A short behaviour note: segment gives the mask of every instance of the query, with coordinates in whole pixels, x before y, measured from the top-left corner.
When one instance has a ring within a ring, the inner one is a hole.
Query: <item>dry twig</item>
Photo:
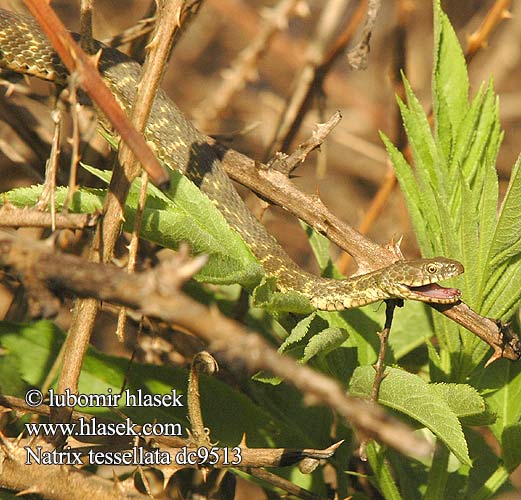
[[[351,49],[347,55],[348,61],[352,68],[358,70],[367,68],[367,59],[370,48],[369,44],[372,32],[376,19],[378,13],[381,7],[381,0],[368,0],[367,17],[363,30],[360,42],[359,42],[355,48]]]
[[[100,217],[95,214],[64,214],[56,213],[54,220],[51,213],[41,211],[34,208],[18,208],[7,204],[0,207],[0,227],[9,227],[13,228],[26,227],[52,228],[53,224],[55,229],[84,229],[88,227],[94,227]]]
[[[265,12],[263,24],[257,35],[246,48],[242,50],[227,70],[223,71],[223,78],[219,86],[213,90],[198,108],[194,110],[193,114],[199,127],[204,130],[228,107],[233,95],[242,89],[248,81],[253,81],[257,76],[257,64],[268,48],[271,40],[277,32],[287,27],[288,18],[301,0],[279,0],[278,4]]]
[[[315,36],[308,46],[306,57],[306,64],[302,69],[293,87],[292,93],[284,109],[280,114],[281,118],[274,137],[268,150],[267,157],[271,157],[277,151],[286,151],[301,125],[303,119],[310,107],[313,98],[321,88],[323,82],[333,64],[342,53],[354,34],[356,29],[361,22],[365,11],[365,0],[360,0],[357,8],[339,36],[330,45],[329,42],[332,35],[335,31],[345,9],[345,2],[341,0],[330,0],[323,10],[321,18],[318,23]]]

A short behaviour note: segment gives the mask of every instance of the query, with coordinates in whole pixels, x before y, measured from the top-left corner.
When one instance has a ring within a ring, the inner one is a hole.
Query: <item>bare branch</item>
[[[51,213],[41,211],[31,207],[21,208],[17,208],[12,205],[6,204],[0,208],[0,227],[10,227],[14,228],[25,227],[31,227],[50,228],[53,223],[53,218]],[[97,223],[99,216],[96,214],[65,214],[57,213],[55,216],[55,229],[83,229],[89,227],[94,227]]]
[[[378,13],[381,7],[381,0],[369,0],[368,3],[367,16],[360,41],[354,49],[350,50],[347,56],[348,61],[352,68],[358,70],[367,68],[367,59],[370,48],[369,44],[372,32],[376,19]]]

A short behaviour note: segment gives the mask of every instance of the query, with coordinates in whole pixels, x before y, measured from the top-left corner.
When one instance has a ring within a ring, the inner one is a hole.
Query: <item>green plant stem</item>
[[[510,474],[502,464],[489,478],[485,483],[471,498],[471,500],[485,500],[492,497],[507,480]]]
[[[436,447],[428,479],[427,488],[424,498],[426,500],[443,500],[445,497],[445,493],[448,477],[448,473],[447,466],[448,468],[449,451],[447,447],[438,440]]]
[[[385,454],[382,449],[377,447],[375,441],[371,440],[366,443],[365,451],[370,464],[374,472],[374,477],[376,481],[378,488],[385,498],[387,500],[402,500],[402,497],[392,476],[391,471],[385,459]]]

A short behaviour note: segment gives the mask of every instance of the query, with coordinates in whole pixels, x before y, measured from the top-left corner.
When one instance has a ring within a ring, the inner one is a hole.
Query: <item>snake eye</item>
[[[436,264],[432,263],[430,265],[429,263],[426,267],[427,272],[431,274],[436,274],[438,271],[438,267]]]

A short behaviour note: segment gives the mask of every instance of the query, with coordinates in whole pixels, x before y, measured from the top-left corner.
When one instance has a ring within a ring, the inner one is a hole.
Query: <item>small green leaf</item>
[[[342,345],[348,339],[348,333],[344,330],[339,328],[331,327],[325,329],[318,333],[312,336],[304,350],[304,355],[300,362],[306,363],[317,354],[324,355]]]
[[[311,324],[317,313],[313,312],[308,316],[301,320],[292,330],[289,336],[285,340],[283,344],[279,347],[279,352],[285,352],[289,346],[295,343],[299,342],[304,339],[308,332]]]
[[[397,100],[401,112],[404,125],[413,153],[415,165],[421,165],[422,168],[417,171],[423,188],[429,186],[434,190],[439,190],[440,184],[439,177],[447,174],[444,167],[445,163],[439,156],[438,152],[425,111],[414,94],[410,85],[405,75],[402,75],[404,85],[407,99],[407,108],[399,98]]]
[[[301,225],[305,230],[307,237],[321,271],[324,272],[327,268],[332,266],[332,264],[329,252],[330,246],[330,242],[327,238],[316,231],[310,226],[302,222]]]
[[[460,169],[466,159],[471,156],[476,157],[476,153],[471,153],[472,147],[476,144],[477,129],[481,120],[481,116],[484,98],[483,91],[483,86],[482,84],[476,95],[473,99],[463,120],[459,128],[454,147],[454,151],[451,163],[456,168]]]
[[[494,130],[499,127],[499,114],[498,101],[491,81],[483,98],[482,105],[479,110],[478,121],[475,125],[471,145],[463,159],[462,170],[465,177],[469,183],[475,178],[476,172],[480,171],[485,160],[485,156],[489,142],[494,136]]]
[[[500,211],[493,241],[491,246],[489,264],[492,268],[497,267],[506,260],[513,256],[518,255],[521,251],[521,219],[519,215],[521,211],[521,155],[513,168],[507,192],[503,201]]]
[[[394,368],[387,368],[384,377],[380,386],[378,402],[384,405],[399,411],[419,422],[425,426],[444,442],[447,446],[462,463],[470,465],[471,463],[465,439],[458,418],[444,399],[422,379],[416,375]],[[375,373],[374,368],[368,366],[356,368],[349,386],[349,391],[352,395],[362,397],[369,397],[373,386]]]
[[[379,344],[377,333],[381,330],[381,322],[383,313],[376,313],[373,306],[371,305],[362,308],[345,310],[341,312],[333,312],[317,311],[317,316],[324,319],[330,327],[336,327],[344,330],[348,332],[348,337],[345,343],[346,347],[357,348],[358,363],[362,365],[370,365],[376,361]]]
[[[386,500],[400,500],[404,497],[401,496],[386,458],[385,448],[381,448],[375,441],[369,440],[366,445],[366,454],[374,474],[374,479],[376,487],[381,491]]]
[[[481,308],[481,314],[486,315],[506,321],[510,319],[519,305],[520,300],[521,282],[521,258],[517,257],[509,263],[506,263],[499,267],[490,277],[484,302]]]
[[[439,228],[439,223],[434,219],[429,223],[422,210],[422,204],[420,191],[418,185],[411,168],[402,154],[383,133],[379,133],[382,139],[393,164],[401,189],[404,194],[410,216],[420,245],[423,250],[428,249],[428,253],[433,254],[434,248],[431,241],[432,236]],[[430,227],[433,223],[435,227]]]
[[[461,193],[461,219],[459,239],[461,243],[461,260],[464,266],[465,270],[463,277],[465,284],[464,288],[466,293],[465,300],[470,307],[476,308],[479,306],[480,298],[477,293],[479,291],[475,285],[479,275],[478,262],[479,256],[475,249],[479,248],[479,239],[478,214],[475,210],[475,205],[472,198],[472,192],[465,179],[461,175],[460,179]]]

